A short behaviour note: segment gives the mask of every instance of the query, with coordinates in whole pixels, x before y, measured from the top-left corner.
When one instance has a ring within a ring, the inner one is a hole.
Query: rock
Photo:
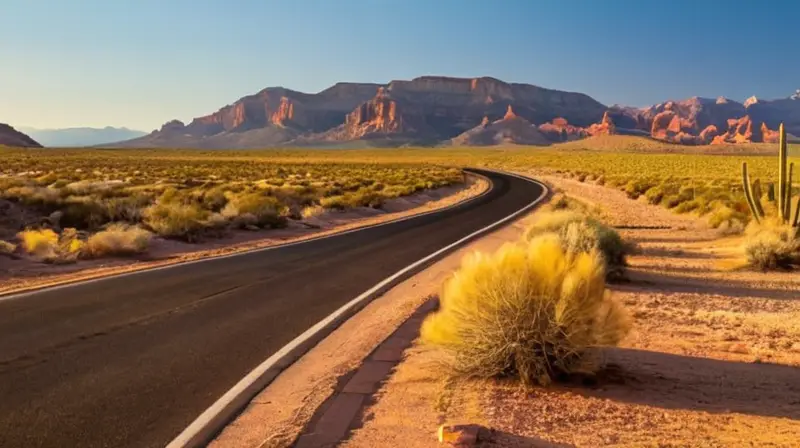
[[[552,122],[543,124],[538,127],[540,132],[546,136],[551,142],[560,142],[576,140],[587,137],[589,134],[586,129],[571,125],[566,119],[559,117],[552,120]],[[613,127],[613,122],[609,125]],[[592,125],[596,127],[601,125]]]
[[[759,102],[758,98],[756,96],[752,96],[747,99],[746,99],[744,103],[743,103],[745,107],[748,107]]]
[[[732,143],[736,144],[754,142],[764,142],[764,129],[769,134],[769,138],[776,138],[766,126],[763,122],[760,127],[753,124],[753,120],[747,115],[738,119],[729,119],[726,133],[717,136],[712,140],[712,144],[719,144]]]
[[[517,115],[514,113],[511,105],[509,105],[507,109],[506,113],[503,118],[504,120],[508,120],[512,119],[517,118]]]
[[[672,137],[680,131],[680,119],[674,111],[670,110],[665,110],[665,111],[658,113],[653,119],[650,133],[652,137],[662,139],[667,139]]]
[[[715,125],[709,125],[701,131],[699,136],[700,144],[711,144],[711,143],[718,134],[719,136],[719,131]]]
[[[470,424],[468,425],[440,425],[438,432],[438,439],[440,443],[445,443],[455,447],[467,448],[476,446],[480,437],[480,433],[485,429],[478,425]]]
[[[503,144],[526,145],[546,145],[552,142],[538,128],[529,121],[516,115],[509,105],[504,118],[488,124],[483,123],[465,132],[451,140],[451,144],[458,146],[482,146]]]
[[[602,119],[599,124],[594,124],[587,129],[587,134],[592,136],[599,135],[612,135],[616,134],[616,126],[611,114],[609,110],[605,111]]]

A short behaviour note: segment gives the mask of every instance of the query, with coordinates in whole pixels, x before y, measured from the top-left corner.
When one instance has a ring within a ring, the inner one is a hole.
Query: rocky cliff
[[[451,139],[478,125],[486,116],[491,121],[501,119],[510,105],[518,116],[532,123],[540,124],[563,118],[570,123],[569,133],[578,127],[587,126],[600,120],[606,107],[585,94],[553,90],[526,84],[507,83],[493,78],[458,78],[428,76],[407,80],[397,80],[384,85],[372,84],[340,83],[314,95],[281,88],[267,88],[256,94],[242,98],[212,114],[196,118],[187,124],[173,120],[147,136],[119,143],[114,146],[155,146],[226,147],[235,148],[377,139],[392,139],[399,143],[417,141],[434,143]]]
[[[396,80],[384,85],[365,83],[339,83],[318,93],[310,94],[279,87],[272,87],[242,98],[212,114],[196,118],[187,124],[174,119],[147,136],[118,143],[111,146],[164,147],[246,148],[286,145],[336,145],[355,141],[378,142],[382,145],[427,144],[435,145],[444,142],[485,145],[500,142],[546,144],[578,139],[593,135],[626,134],[646,135],[656,139],[689,145],[773,141],[779,123],[784,121],[790,134],[800,135],[800,100],[792,98],[768,101],[752,97],[742,103],[722,98],[712,99],[695,97],[680,101],[670,101],[643,108],[616,106],[606,107],[585,94],[548,89],[528,84],[508,83],[491,77],[463,78],[425,76],[409,80]],[[510,109],[515,117],[506,116]]]
[[[43,147],[40,144],[27,135],[6,124],[0,123],[0,146],[23,147]]]
[[[800,101],[789,99],[765,101],[752,97],[741,103],[722,98],[713,99],[695,97],[682,101],[671,101],[645,108],[639,109],[614,106],[609,109],[609,117],[619,129],[646,131],[653,138],[685,144],[713,144],[759,142],[773,142],[777,137],[776,129],[781,122],[785,122],[788,133],[796,135],[800,132]]]

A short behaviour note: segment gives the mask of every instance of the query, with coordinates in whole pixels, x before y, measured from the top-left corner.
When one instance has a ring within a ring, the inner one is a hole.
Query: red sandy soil
[[[674,215],[664,209],[627,199],[620,191],[551,177],[546,179],[569,195],[602,208],[601,212],[613,225],[629,227],[621,233],[639,244],[640,253],[630,257],[630,282],[611,285],[610,290],[625,303],[635,318],[635,330],[620,347],[603,351],[606,368],[595,385],[570,384],[544,388],[524,388],[511,381],[490,380],[484,381],[448,380],[434,367],[436,354],[421,347],[412,348],[379,393],[344,447],[402,446],[407,447],[435,447],[437,425],[471,423],[492,429],[483,434],[482,446],[531,447],[563,446],[570,447],[800,447],[800,277],[795,273],[764,273],[730,269],[739,264],[739,237],[722,237],[695,217]]]

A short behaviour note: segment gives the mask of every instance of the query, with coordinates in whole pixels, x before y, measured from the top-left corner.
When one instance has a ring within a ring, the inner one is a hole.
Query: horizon
[[[154,0],[107,2],[87,0],[78,5],[55,4],[37,9],[25,0],[8,0],[3,10],[16,19],[0,30],[0,41],[11,42],[25,35],[25,44],[0,47],[0,60],[11,61],[10,82],[0,83],[0,121],[16,128],[56,129],[121,127],[148,132],[173,119],[189,122],[192,118],[206,115],[265,88],[279,86],[313,94],[340,82],[369,82],[385,84],[393,80],[430,76],[468,78],[488,76],[507,82],[531,84],[550,89],[584,93],[604,104],[640,107],[697,96],[712,99],[722,96],[739,103],[752,96],[767,100],[788,97],[800,87],[800,61],[789,59],[790,43],[800,40],[800,28],[791,26],[800,6],[787,1],[774,1],[768,9],[781,14],[765,15],[763,7],[753,3],[730,8],[718,0],[697,4],[682,0],[663,11],[656,5],[627,0],[601,5],[585,0],[571,2],[506,0],[466,7],[458,0],[442,0],[434,4],[419,0],[353,0],[337,3],[309,0],[287,4],[271,1],[240,0],[235,9],[218,0],[176,0],[165,6]],[[686,33],[672,31],[676,26],[693,31]]]

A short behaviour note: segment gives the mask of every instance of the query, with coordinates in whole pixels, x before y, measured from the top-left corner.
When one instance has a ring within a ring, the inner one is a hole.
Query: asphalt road
[[[541,186],[513,177],[487,173],[495,185],[489,193],[472,202],[438,213],[297,245],[107,279],[0,301],[0,447],[114,447],[163,447],[244,375],[295,337],[356,296],[403,267],[523,207],[541,194]]]

